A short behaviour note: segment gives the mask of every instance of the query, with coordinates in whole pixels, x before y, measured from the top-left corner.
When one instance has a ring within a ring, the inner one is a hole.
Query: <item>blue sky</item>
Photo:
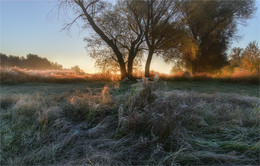
[[[88,56],[85,48],[86,44],[82,39],[88,35],[88,31],[80,31],[76,26],[72,28],[70,35],[68,35],[67,31],[61,31],[66,19],[65,17],[57,18],[51,11],[56,4],[55,1],[41,0],[29,0],[25,1],[21,0],[0,0],[1,15],[0,28],[1,43],[0,46],[0,52],[10,55],[25,56],[29,53],[37,54],[42,57],[46,57],[53,62],[57,62],[67,68],[77,65],[87,72],[97,72],[94,66],[94,60]],[[255,40],[260,44],[260,1],[257,1],[257,5],[258,9],[253,18],[247,21],[247,26],[243,26],[239,25],[238,35],[241,36],[237,41],[234,41],[231,47],[240,47],[244,48],[249,42]],[[164,63],[156,57],[153,61],[151,68],[160,72],[169,73],[171,66]]]

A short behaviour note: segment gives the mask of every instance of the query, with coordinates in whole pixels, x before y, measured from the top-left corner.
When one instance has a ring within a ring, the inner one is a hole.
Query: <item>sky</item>
[[[45,57],[51,61],[61,64],[65,69],[77,65],[86,72],[91,73],[99,72],[95,65],[95,61],[89,57],[85,48],[86,44],[83,40],[83,38],[89,36],[90,30],[81,30],[76,26],[72,27],[70,33],[61,30],[68,18],[61,14],[59,19],[53,10],[56,5],[55,0],[0,0],[0,52],[8,55],[25,56],[30,53]],[[252,19],[248,20],[246,26],[238,25],[238,35],[240,36],[237,40],[233,42],[230,48],[235,47],[240,47],[245,48],[248,43],[255,40],[260,44],[260,1],[258,0],[256,4],[258,8]],[[172,66],[170,64],[166,64],[158,58],[154,58],[151,65],[151,70],[153,70],[169,74]]]

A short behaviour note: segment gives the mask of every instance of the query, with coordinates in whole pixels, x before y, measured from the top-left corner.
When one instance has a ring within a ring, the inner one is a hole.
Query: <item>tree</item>
[[[77,64],[76,66],[71,67],[71,70],[75,71],[77,74],[82,75],[87,74],[81,69],[80,68]]]
[[[250,42],[242,54],[241,63],[241,68],[242,68],[249,71],[250,72],[255,72],[259,74],[260,66],[260,49],[257,42],[255,41],[251,42]]]
[[[240,66],[241,65],[241,61],[243,50],[242,48],[236,47],[234,48],[233,48],[230,56],[229,65],[233,71],[234,67],[235,68]]]
[[[118,1],[117,5],[115,5],[113,9],[107,12],[101,16],[98,20],[99,24],[101,28],[104,32],[106,34],[116,42],[121,53],[122,53],[124,61],[127,67],[127,74],[129,79],[133,79],[133,71],[134,61],[139,54],[139,60],[142,54],[141,50],[144,48],[142,47],[144,32],[143,28],[141,25],[141,19],[143,8],[142,10],[142,5],[139,4],[129,0],[130,1]],[[94,53],[92,57],[97,58],[98,56],[98,63],[106,64],[109,62],[113,63],[114,62],[118,62],[111,53],[111,49],[106,47],[103,41],[97,36],[95,36],[90,39],[87,39],[89,49],[90,48],[94,48]],[[109,54],[101,55],[97,56],[98,52],[103,52],[102,54],[109,52]],[[112,61],[108,61],[108,59],[112,59]],[[95,46],[100,45],[97,47]]]
[[[241,65],[241,61],[243,50],[243,49],[239,47],[235,47],[234,49],[233,47],[229,55],[228,65],[227,65],[221,69],[221,72],[223,72],[227,74],[227,73],[232,74],[230,73],[234,73],[235,70],[239,69]]]
[[[257,42],[255,41],[251,42],[250,42],[245,49],[244,49],[237,47],[233,48],[230,54],[229,65],[225,66],[222,70],[224,72],[230,73],[234,73],[238,71],[245,71],[252,74],[259,74],[260,66],[260,49]]]
[[[175,0],[146,0],[145,3],[146,8],[145,9],[146,13],[143,18],[144,27],[145,31],[145,39],[148,50],[148,55],[145,67],[145,76],[148,77],[150,76],[149,72],[150,70],[150,66],[152,59],[154,53],[164,53],[164,51],[171,49],[176,43],[177,42],[173,43],[181,34],[180,28],[178,24],[178,13],[178,8],[180,4],[180,2]]]
[[[187,28],[187,34],[194,43],[193,46],[198,49],[194,54],[189,53],[183,53],[184,60],[187,67],[191,69],[193,74],[199,72],[213,72],[223,67],[227,63],[227,59],[226,50],[229,44],[235,36],[236,32],[237,24],[245,22],[246,19],[250,18],[255,9],[253,0],[227,1],[205,1],[190,1],[186,0],[181,7],[184,22]]]
[[[119,65],[120,70],[121,74],[121,78],[129,77],[131,80],[132,76],[133,66],[134,60],[140,50],[140,47],[143,41],[143,32],[142,28],[139,23],[139,19],[141,8],[137,5],[133,3],[130,3],[127,1],[118,2],[117,5],[112,5],[107,3],[100,0],[92,0],[88,1],[80,0],[60,0],[60,7],[68,7],[73,10],[76,17],[73,21],[65,26],[64,29],[69,29],[78,19],[82,19],[86,23],[93,29],[96,35],[93,39],[87,39],[86,41],[92,45],[97,42],[100,46],[104,47],[108,46],[113,52],[116,58],[115,60]],[[128,57],[126,63],[124,59],[124,56],[127,51]],[[113,55],[110,54],[112,59]],[[127,71],[126,68],[126,64],[127,63]],[[106,56],[103,57],[106,59]],[[139,13],[138,15],[135,13]]]
[[[111,5],[107,3],[100,0],[91,0],[87,1],[81,0],[60,0],[59,3],[59,8],[60,10],[70,8],[73,12],[74,15],[76,15],[75,19],[70,23],[69,23],[62,29],[70,29],[70,27],[79,19],[83,19],[84,23],[90,26],[108,46],[112,49],[115,54],[120,67],[121,75],[122,79],[123,78],[127,77],[127,73],[125,64],[122,53],[121,53],[115,40],[114,40],[106,34],[105,33],[100,27],[98,23],[98,19],[100,15],[103,15],[106,10],[106,6],[110,7]]]

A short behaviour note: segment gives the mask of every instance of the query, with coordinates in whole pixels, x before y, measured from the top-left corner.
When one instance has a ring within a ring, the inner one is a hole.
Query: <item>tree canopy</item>
[[[250,18],[252,14],[255,10],[254,1],[250,0],[232,1],[190,1],[186,0],[181,7],[181,9],[183,16],[183,20],[187,28],[187,32],[191,39],[194,43],[194,47],[190,48],[198,47],[197,51],[193,52],[184,53],[183,59],[185,63],[187,68],[191,70],[193,73],[200,72],[213,72],[219,69],[224,66],[227,62],[227,58],[226,51],[230,43],[235,36],[237,31],[237,24],[245,22],[246,19]]]
[[[153,54],[161,55],[166,61],[174,61],[180,66],[187,69],[193,73],[200,72],[214,72],[220,69],[228,63],[227,54],[227,48],[236,36],[237,32],[237,25],[241,23],[245,23],[246,19],[250,18],[255,10],[255,0],[226,1],[220,0],[215,1],[165,0],[122,0],[112,3],[100,0],[59,0],[59,9],[70,9],[73,13],[76,19],[65,25],[64,29],[68,29],[80,19],[84,22],[83,26],[92,29],[94,33],[86,38],[89,55],[96,60],[96,65],[100,67],[103,66],[103,70],[107,70],[110,65],[120,70],[122,78],[132,78],[134,66],[139,65],[144,53],[147,53],[147,57],[145,69],[145,76],[149,77],[149,70]]]

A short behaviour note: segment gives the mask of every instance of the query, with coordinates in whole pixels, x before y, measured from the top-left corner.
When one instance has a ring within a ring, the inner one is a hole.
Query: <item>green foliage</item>
[[[257,75],[259,74],[260,66],[260,49],[257,42],[255,41],[253,41],[248,44],[245,49],[239,48],[233,48],[231,53],[230,56],[229,65],[223,68],[222,71],[224,73],[231,73],[231,74],[244,71],[248,73],[248,75],[253,74]]]
[[[242,63],[241,66],[242,69],[247,70],[250,72],[254,72],[259,73],[260,65],[260,49],[258,45],[259,44],[255,42],[257,41],[253,41],[252,43],[251,41],[245,49],[242,55],[241,60]]]

